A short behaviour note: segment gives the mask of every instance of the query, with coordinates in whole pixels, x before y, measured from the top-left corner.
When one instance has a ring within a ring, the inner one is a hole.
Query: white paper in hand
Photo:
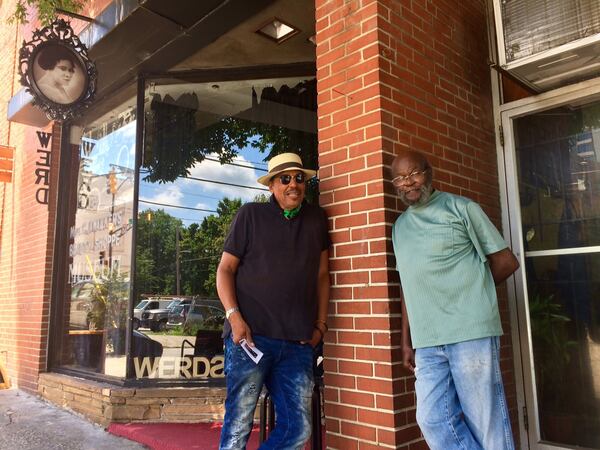
[[[258,348],[250,346],[245,339],[241,339],[243,340],[240,340],[240,345],[242,348],[253,361],[257,364],[258,364],[263,355],[263,352],[258,349]]]

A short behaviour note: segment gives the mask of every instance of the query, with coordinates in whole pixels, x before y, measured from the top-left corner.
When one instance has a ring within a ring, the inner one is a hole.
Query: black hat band
[[[279,165],[273,168],[269,171],[269,173],[281,171],[291,167],[298,167],[303,169],[303,167],[302,163],[296,162],[287,162]]]

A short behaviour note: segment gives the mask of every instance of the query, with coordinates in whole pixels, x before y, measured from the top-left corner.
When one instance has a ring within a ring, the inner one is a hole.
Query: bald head
[[[401,150],[395,158],[392,164],[393,179],[399,174],[397,173],[399,165],[406,165],[407,163],[412,167],[416,168],[416,170],[422,170],[429,169],[430,165],[426,157],[423,153],[413,150]]]
[[[406,150],[400,152],[393,161],[392,166],[392,181],[399,197],[404,204],[409,205],[419,205],[427,203],[432,192],[432,172],[431,167],[425,155],[417,151],[411,150]]]

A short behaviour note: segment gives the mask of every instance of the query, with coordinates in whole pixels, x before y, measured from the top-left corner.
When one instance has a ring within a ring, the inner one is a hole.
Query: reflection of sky
[[[216,161],[205,160],[191,168],[189,177],[198,178],[207,181],[180,178],[170,183],[148,183],[141,180],[139,198],[159,205],[144,202],[140,200],[139,211],[162,209],[169,214],[182,220],[186,226],[194,222],[201,222],[207,215],[214,214],[219,200],[225,197],[232,198],[241,198],[243,202],[252,201],[258,194],[268,194],[264,186],[255,181],[266,172],[257,169],[266,168],[266,163],[261,162],[266,155],[251,147],[242,148],[233,162],[237,164],[254,168],[241,167],[228,164],[222,165]],[[179,206],[180,208],[169,207],[165,205]]]
[[[252,201],[258,194],[268,194],[264,187],[256,182],[257,178],[265,173],[266,165],[263,161],[265,154],[249,146],[239,150],[238,155],[233,162],[246,167],[228,164],[222,165],[215,161],[205,160],[191,168],[189,177],[205,180],[201,181],[188,178],[180,178],[170,183],[150,183],[140,180],[139,199],[154,203],[139,202],[139,211],[162,209],[169,214],[182,220],[186,226],[194,222],[201,222],[207,215],[214,214],[218,203],[223,197],[234,198],[241,198],[243,202]],[[89,156],[82,155],[86,160],[87,171],[95,175],[107,175],[113,166],[120,166],[115,168],[119,180],[124,179],[123,168],[135,169],[135,144],[136,122],[133,121],[123,127],[97,140],[84,137],[84,141],[96,144]],[[210,159],[217,159],[212,155]],[[142,171],[141,178],[145,177]]]
[[[123,127],[97,140],[94,140],[84,137],[83,141],[95,143],[93,150],[88,158],[89,160],[87,167],[89,171],[95,174],[107,174],[111,168],[111,164],[131,169],[135,169],[135,149],[136,121],[133,121]]]

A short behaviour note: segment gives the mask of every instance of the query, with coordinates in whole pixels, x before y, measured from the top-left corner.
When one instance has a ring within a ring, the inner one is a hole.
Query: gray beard
[[[430,181],[422,185],[420,189],[421,194],[418,200],[413,202],[409,201],[406,196],[406,193],[399,190],[397,192],[400,199],[405,205],[410,206],[420,206],[428,202],[429,198],[430,198],[433,191],[432,186],[432,182]]]

